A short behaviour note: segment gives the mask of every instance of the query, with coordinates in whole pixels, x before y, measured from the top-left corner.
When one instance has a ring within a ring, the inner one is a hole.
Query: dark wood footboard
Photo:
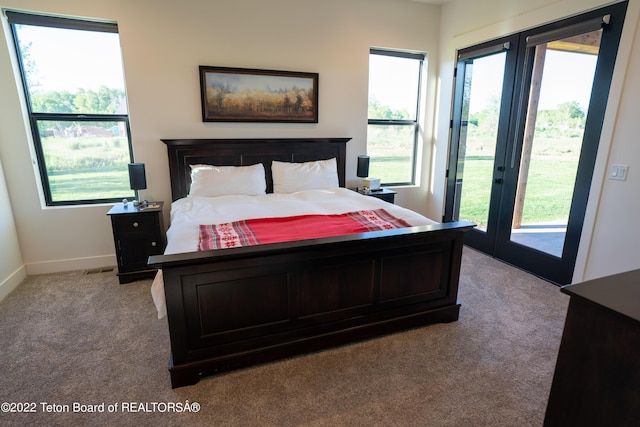
[[[319,239],[213,251],[150,257],[150,264],[163,270],[172,356],[170,367],[172,388],[193,384],[202,376],[266,362],[431,323],[458,320],[459,307],[457,296],[464,233],[475,225],[467,222],[457,222]]]

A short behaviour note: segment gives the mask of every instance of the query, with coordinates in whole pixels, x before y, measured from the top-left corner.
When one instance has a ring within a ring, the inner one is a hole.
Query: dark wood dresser
[[[640,269],[578,284],[563,286],[561,291],[571,296],[545,418],[544,426],[640,426]]]

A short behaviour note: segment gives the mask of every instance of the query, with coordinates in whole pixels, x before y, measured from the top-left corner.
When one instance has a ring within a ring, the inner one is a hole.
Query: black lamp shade
[[[361,178],[363,178],[368,177],[369,171],[369,167],[370,157],[365,155],[359,155],[358,157],[357,170],[357,176]]]
[[[139,190],[147,188],[146,182],[145,167],[144,163],[132,163],[128,165],[129,170],[130,184],[130,188],[134,190]]]

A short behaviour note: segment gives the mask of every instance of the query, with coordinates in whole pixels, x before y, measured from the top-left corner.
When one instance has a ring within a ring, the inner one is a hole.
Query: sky
[[[213,82],[224,85],[228,84],[235,90],[239,92],[245,90],[265,90],[292,89],[294,86],[301,89],[308,90],[313,89],[313,80],[310,78],[302,78],[287,76],[259,75],[253,74],[236,74],[213,72],[207,72],[207,86],[213,86]]]
[[[585,112],[588,107],[597,56],[584,54],[563,52],[548,50],[546,55],[539,108],[540,110],[553,109],[559,104],[569,101],[577,101]],[[500,97],[501,80],[495,76],[503,76],[505,53],[501,53],[474,60],[473,76],[472,97],[471,112],[475,113],[483,109],[483,102],[494,96]],[[482,101],[473,103],[473,99]]]
[[[418,62],[414,59],[401,58],[383,55],[370,55],[369,70],[369,97],[377,99],[383,105],[387,105],[393,110],[401,110],[405,109],[410,112],[415,111],[417,103],[417,93],[416,89],[417,85],[419,68],[417,66]]]
[[[28,42],[33,42],[31,49],[31,57],[38,65],[36,70],[47,70],[46,73],[38,72],[35,78],[39,85],[37,91],[64,90],[74,92],[78,89],[96,90],[102,85],[115,89],[125,90],[122,60],[118,34],[101,32],[72,30],[22,25],[17,33],[21,46],[25,46]]]

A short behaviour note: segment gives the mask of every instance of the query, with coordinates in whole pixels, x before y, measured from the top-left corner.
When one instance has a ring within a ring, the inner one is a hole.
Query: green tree
[[[486,103],[486,107],[481,111],[470,114],[468,120],[470,126],[477,126],[477,131],[481,134],[496,134],[498,125],[500,109],[500,98],[496,96],[491,96]]]
[[[548,137],[570,136],[584,129],[584,125],[586,120],[586,113],[580,107],[578,101],[569,101],[559,104],[554,110],[542,110],[538,111],[536,123],[536,132],[541,132]]]
[[[31,94],[31,103],[33,111],[40,113],[75,113],[74,109],[73,94],[67,91],[53,91],[49,92],[37,92]]]
[[[561,114],[567,118],[574,120],[582,121],[585,117],[585,112],[581,108],[577,101],[569,101],[558,105],[557,109]]]
[[[26,80],[29,87],[32,88],[37,88],[40,84],[38,77],[38,72],[36,64],[31,55],[32,42],[28,42],[21,46],[21,58]]]
[[[34,112],[43,113],[95,114],[116,114],[120,105],[124,101],[125,95],[123,91],[103,86],[97,91],[81,89],[76,93],[72,93],[68,91],[59,91],[35,92],[31,94],[31,103]]]
[[[97,92],[94,91],[81,89],[74,97],[73,101],[75,113],[100,114],[113,114],[117,112],[118,107],[124,98],[124,93],[116,89],[110,89],[105,86],[101,86]]]
[[[375,98],[370,98],[368,105],[368,118],[387,120],[410,120],[410,115],[406,109],[400,110],[392,110],[389,106],[383,105]]]

